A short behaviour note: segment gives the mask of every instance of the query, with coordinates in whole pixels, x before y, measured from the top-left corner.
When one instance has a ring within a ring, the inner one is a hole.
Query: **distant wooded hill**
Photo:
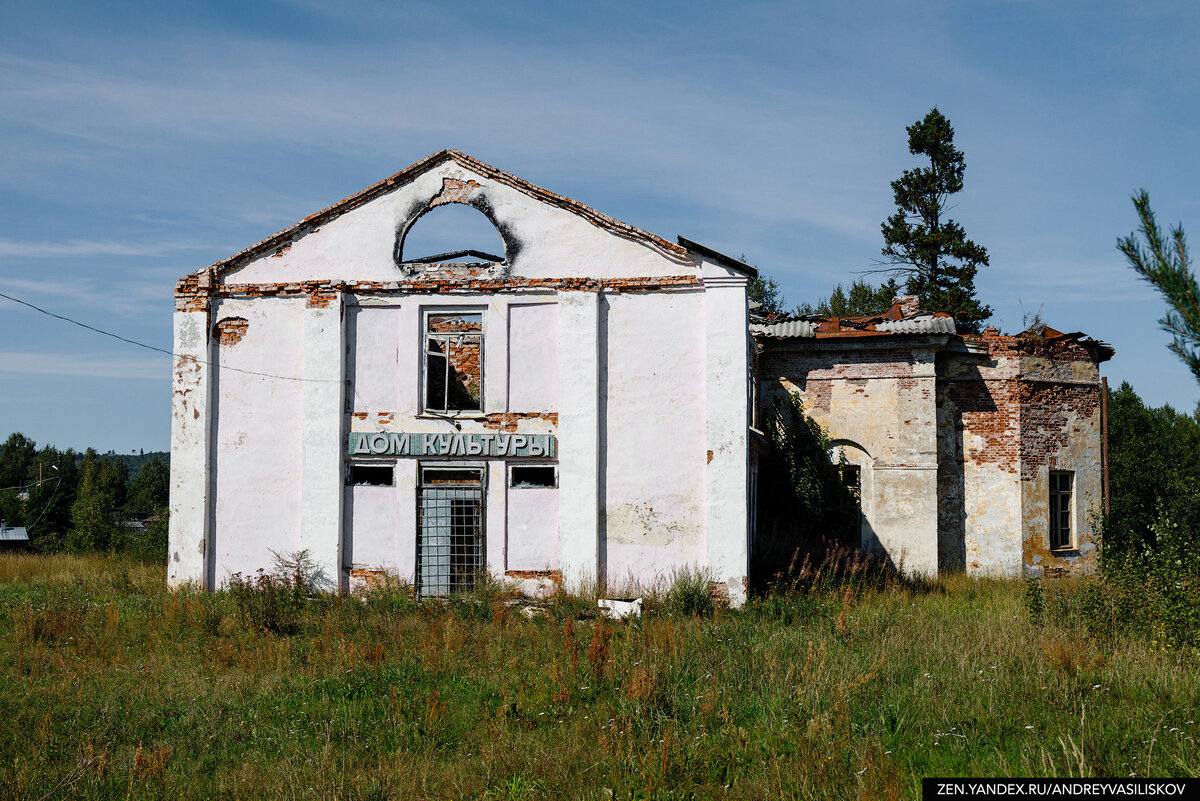
[[[101,456],[118,461],[124,464],[129,478],[137,476],[143,464],[153,459],[159,459],[170,465],[170,456],[169,451],[146,452],[142,451],[138,453],[119,454],[111,450]],[[83,459],[81,454],[78,459]]]

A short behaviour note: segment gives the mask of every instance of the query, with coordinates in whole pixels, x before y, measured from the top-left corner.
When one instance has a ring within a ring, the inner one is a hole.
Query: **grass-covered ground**
[[[494,587],[457,602],[416,604],[398,588],[363,597],[298,601],[245,589],[240,595],[169,593],[161,570],[103,558],[3,555],[0,563],[0,798],[47,798],[918,798],[922,776],[1200,776],[1200,674],[1196,652],[1155,650],[1138,637],[1101,641],[1062,623],[1056,610],[1070,609],[1071,584],[1050,582],[1041,624],[1030,623],[1023,584],[955,579],[922,588],[835,589],[770,598],[739,611],[691,617],[695,595],[664,596],[635,622],[600,622],[582,600],[564,598],[533,619],[507,605]]]

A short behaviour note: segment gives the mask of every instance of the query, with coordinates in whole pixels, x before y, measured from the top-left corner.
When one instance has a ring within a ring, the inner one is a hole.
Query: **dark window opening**
[[[482,313],[461,313],[430,313],[426,318],[425,345],[425,411],[445,412],[458,411],[480,411],[482,407]]]
[[[843,518],[845,522],[844,542],[856,548],[861,538],[861,468],[857,465],[843,464],[838,467],[839,476],[845,491],[841,500],[844,513]]]
[[[1068,471],[1052,471],[1049,475],[1049,543],[1052,550],[1069,549],[1073,547],[1073,537],[1071,508],[1073,489],[1073,473]]]
[[[457,484],[470,485],[480,484],[481,480],[480,469],[476,468],[455,469],[449,468],[445,469],[426,469],[423,473],[423,485]]]
[[[517,488],[552,488],[557,487],[557,468],[552,465],[513,465],[510,471],[510,487]]]
[[[394,486],[394,465],[358,463],[351,463],[348,468],[347,475],[347,484],[354,486]]]
[[[839,473],[842,483],[856,508],[861,508],[861,468],[856,465],[841,465],[839,468]]]

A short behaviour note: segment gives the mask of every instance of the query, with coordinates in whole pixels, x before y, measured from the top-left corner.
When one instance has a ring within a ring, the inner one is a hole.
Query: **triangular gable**
[[[453,149],[446,149],[433,154],[405,169],[325,209],[307,217],[294,225],[198,272],[212,271],[218,276],[239,268],[257,259],[272,253],[346,213],[360,207],[409,183],[444,162],[451,161],[464,168],[521,192],[543,203],[563,209],[608,232],[625,239],[643,243],[675,261],[690,262],[687,249],[641,229],[615,219],[577,201],[554,193]]]

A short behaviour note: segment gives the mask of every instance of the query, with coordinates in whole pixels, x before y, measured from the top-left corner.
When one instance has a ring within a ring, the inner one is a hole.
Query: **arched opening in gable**
[[[420,215],[402,232],[396,249],[397,262],[402,265],[485,264],[503,263],[506,258],[506,248],[500,233],[488,217],[478,210],[462,203],[447,203],[432,208]]]

